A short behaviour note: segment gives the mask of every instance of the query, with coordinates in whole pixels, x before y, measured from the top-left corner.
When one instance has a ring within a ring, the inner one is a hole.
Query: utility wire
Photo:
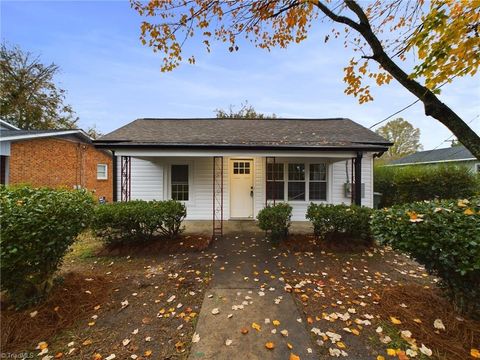
[[[425,154],[421,158],[416,161],[417,163],[422,161],[426,157],[433,151],[437,149],[439,147],[444,143],[450,139],[455,135],[453,134],[451,134],[448,138],[439,143],[437,146],[430,150],[425,151]],[[443,160],[450,160],[454,156],[460,152],[463,151],[463,144],[458,150],[453,153],[448,157],[445,159]],[[477,115],[467,122],[467,124],[469,124],[476,120],[476,119],[480,117],[480,114],[477,114]]]
[[[392,117],[400,113],[414,105],[421,100],[419,99],[416,100],[403,108],[390,115],[382,120],[376,123],[369,127],[369,129],[371,129],[376,126],[386,121]],[[454,75],[454,76],[447,80],[432,91],[438,90],[439,89],[449,82],[454,79],[457,75]]]

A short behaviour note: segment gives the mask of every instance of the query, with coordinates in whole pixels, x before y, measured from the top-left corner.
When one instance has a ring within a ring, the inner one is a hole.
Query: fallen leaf
[[[480,359],[480,350],[473,348],[472,348],[470,352],[470,354],[473,358],[478,359]]]
[[[378,355],[376,359],[377,360],[385,360],[385,357],[380,355]]]
[[[289,359],[290,360],[300,360],[300,357],[292,353],[291,352]]]
[[[130,342],[132,340],[128,339],[124,339],[122,342],[123,346],[127,346]]]
[[[215,315],[219,314],[219,312],[220,312],[218,308],[213,308],[211,312],[214,316]]]
[[[422,345],[419,349],[420,352],[425,355],[430,356],[431,356],[433,352],[432,351],[432,350],[428,348],[422,343]]]
[[[95,353],[93,356],[93,360],[100,360],[102,359],[102,355],[98,353]]]
[[[230,339],[226,339],[225,344],[226,346],[230,346],[231,345],[233,341]]]
[[[146,357],[150,357],[152,354],[152,350],[147,350],[144,352],[144,356]]]
[[[261,326],[258,324],[254,322],[254,324],[253,322],[251,326],[253,326],[251,327],[258,331],[261,331]]]
[[[392,316],[390,316],[390,319],[393,324],[397,325],[402,323],[400,320]]]
[[[195,332],[192,337],[192,343],[196,343],[200,341],[200,338],[199,334]]]
[[[396,350],[391,348],[388,348],[387,350],[387,354],[390,356],[396,356]]]
[[[273,342],[267,342],[265,345],[266,348],[270,350],[273,350],[275,346]]]
[[[248,328],[247,328],[243,327],[245,328],[241,328],[240,332],[245,335],[246,334],[249,332]]]
[[[434,322],[434,328],[437,329],[442,330],[446,330],[446,329],[441,319],[436,319]]]
[[[276,326],[280,325],[280,321],[276,320],[273,320],[272,323],[275,327]]]

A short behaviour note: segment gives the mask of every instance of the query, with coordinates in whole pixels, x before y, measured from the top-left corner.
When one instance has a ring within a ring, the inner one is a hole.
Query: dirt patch
[[[208,248],[211,242],[211,237],[207,235],[202,235],[190,234],[188,235],[182,235],[175,239],[156,238],[151,241],[143,243],[132,243],[116,244],[104,247],[98,251],[97,256],[142,256],[149,255],[170,254],[202,251]]]
[[[423,343],[436,350],[441,358],[456,360],[462,360],[470,357],[470,349],[480,346],[480,321],[464,318],[457,313],[451,303],[443,297],[438,289],[427,288],[417,285],[408,285],[387,289],[381,295],[381,300],[379,304],[379,309],[386,321],[390,321],[390,316],[394,316],[402,322],[401,329],[407,329],[411,331],[418,344]],[[433,325],[436,319],[440,319],[446,330],[436,329]]]
[[[339,252],[362,252],[374,246],[358,241],[358,239],[353,239],[343,234],[333,234],[329,236],[324,240],[317,239],[313,234],[291,234],[288,239],[284,241],[280,244],[281,248],[288,249],[292,251],[305,252],[332,251]]]
[[[103,302],[109,296],[110,284],[102,277],[96,277],[85,278],[82,274],[74,273],[63,274],[62,281],[55,286],[50,293],[47,300],[39,306],[21,311],[9,310],[3,310],[4,307],[2,303],[1,322],[2,326],[1,339],[1,348],[3,352],[10,352],[35,347],[38,343],[71,326],[80,320],[86,318],[93,313],[95,306]]]

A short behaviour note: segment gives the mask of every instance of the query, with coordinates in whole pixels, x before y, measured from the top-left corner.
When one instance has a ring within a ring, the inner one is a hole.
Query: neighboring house
[[[385,166],[395,166],[418,165],[430,165],[451,164],[465,166],[471,169],[473,172],[480,173],[480,160],[474,157],[470,151],[463,146],[455,146],[453,147],[445,148],[418,152],[390,162]]]
[[[371,207],[373,203],[373,157],[386,151],[391,144],[379,135],[348,119],[138,119],[94,141],[97,147],[113,151],[115,170],[114,195],[117,200],[126,201],[133,199],[157,200],[174,199],[184,202],[187,208],[187,219],[200,220],[214,220],[214,227],[221,226],[222,219],[254,219],[259,211],[269,203],[277,201],[287,201],[293,206],[293,220],[304,220],[307,207],[310,202],[316,202],[337,204],[353,202]]]
[[[104,198],[108,201],[113,201],[112,186],[112,157],[110,151],[95,149],[91,138],[83,131],[78,129],[66,130],[22,130],[0,119],[0,154],[1,184],[28,184],[34,186],[80,188],[86,188],[93,191],[97,199]]]

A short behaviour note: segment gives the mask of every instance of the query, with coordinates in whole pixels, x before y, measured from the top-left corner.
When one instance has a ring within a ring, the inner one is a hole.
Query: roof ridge
[[[307,121],[332,121],[343,120],[354,121],[348,118],[337,117],[333,118],[286,118],[282,117],[272,118],[222,118],[210,117],[200,118],[202,117],[195,118],[191,118],[187,117],[183,118],[153,118],[148,117],[144,118],[138,118],[133,121],[142,120],[152,121],[173,120],[263,120],[261,121],[268,120],[284,120]]]

